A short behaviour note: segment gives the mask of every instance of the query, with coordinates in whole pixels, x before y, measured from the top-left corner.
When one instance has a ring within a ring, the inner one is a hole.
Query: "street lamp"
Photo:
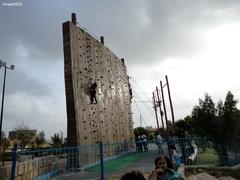
[[[6,74],[6,70],[8,69],[12,70],[16,67],[14,65],[10,65],[10,67],[7,67],[7,63],[1,60],[0,61],[0,68],[3,67],[4,69],[4,78],[3,83],[2,98],[1,110],[0,123],[0,142],[1,144],[2,136],[2,126],[3,114],[4,100],[5,88]]]

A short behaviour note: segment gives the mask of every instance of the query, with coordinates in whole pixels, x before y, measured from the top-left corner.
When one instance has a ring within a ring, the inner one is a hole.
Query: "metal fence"
[[[84,145],[77,147],[55,148],[48,149],[28,150],[18,152],[16,146],[13,152],[13,157],[11,175],[11,180],[15,179],[34,180],[43,180],[52,179],[56,180],[81,179],[113,179],[120,176],[126,172],[137,169],[143,172],[151,172],[154,168],[154,161],[157,156],[164,155],[170,157],[172,160],[175,168],[181,165],[234,165],[240,163],[240,145],[235,145],[227,148],[227,157],[222,157],[224,156],[222,152],[216,150],[214,143],[206,138],[168,138],[159,143],[155,141],[141,142],[128,142],[107,144]],[[223,161],[227,159],[227,163]]]

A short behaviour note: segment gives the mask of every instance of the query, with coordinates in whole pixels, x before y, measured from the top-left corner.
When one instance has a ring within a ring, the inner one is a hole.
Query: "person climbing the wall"
[[[91,83],[90,90],[90,96],[91,104],[96,104],[97,104],[96,93],[96,91],[97,85],[95,81],[92,85]],[[94,102],[95,99],[95,103]]]

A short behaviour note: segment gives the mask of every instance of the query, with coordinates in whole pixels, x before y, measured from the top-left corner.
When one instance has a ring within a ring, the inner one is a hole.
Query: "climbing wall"
[[[125,64],[123,59],[120,59],[104,45],[103,39],[100,41],[91,36],[91,35],[75,24],[77,23],[74,20],[63,23],[63,34],[64,56],[65,83],[67,107],[67,119],[68,117],[67,135],[69,145],[73,146],[85,144],[95,144],[99,142],[108,143],[130,141],[134,140],[131,107],[131,102],[130,87]],[[91,82],[96,82],[97,84],[96,94],[97,104],[91,104],[90,99],[90,88]]]

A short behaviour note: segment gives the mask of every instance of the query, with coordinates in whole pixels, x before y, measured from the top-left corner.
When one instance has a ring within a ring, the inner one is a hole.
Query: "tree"
[[[173,136],[175,133],[175,128],[171,121],[169,120],[168,119],[167,124],[168,130],[166,131],[168,136],[171,135],[169,136]]]
[[[51,137],[51,141],[52,143],[51,144],[55,147],[61,147],[63,144],[63,133],[61,132],[57,133],[56,133],[52,136]]]
[[[39,146],[45,143],[46,142],[45,138],[45,134],[44,131],[40,131],[36,136],[35,141],[38,146]]]
[[[228,152],[230,145],[237,142],[239,137],[240,127],[240,111],[236,108],[237,100],[234,99],[234,95],[229,91],[227,94],[224,102],[220,100],[217,104],[216,109],[214,106],[214,102],[212,101],[210,96],[206,94],[204,100],[199,99],[199,105],[194,107],[192,113],[192,120],[195,133],[201,136],[206,136],[213,140],[216,150],[221,153],[222,156],[220,158],[223,160],[222,163],[228,163]]]
[[[211,98],[208,94],[205,94],[205,96],[204,100],[200,99],[199,100],[199,105],[194,107],[192,113],[192,119],[194,130],[197,135],[211,137],[215,138],[216,136],[215,128],[216,122],[216,112],[215,105]]]
[[[65,137],[63,141],[63,142],[62,146],[65,147],[69,146],[68,145],[67,141],[67,137]]]
[[[141,127],[138,127],[134,129],[135,140],[139,140],[137,139],[139,135],[145,134],[149,140],[149,134],[147,130],[145,128]]]
[[[234,95],[229,91],[226,96],[224,103],[221,101],[218,103],[217,108],[218,121],[216,122],[218,123],[217,128],[217,134],[219,138],[218,142],[218,146],[217,150],[220,150],[222,153],[221,159],[223,164],[228,164],[228,148],[230,144],[236,143],[237,140],[239,135],[240,125],[239,126],[240,120],[240,113],[236,106],[237,102],[238,101],[234,99]]]
[[[177,135],[179,137],[185,137],[185,136],[187,133],[187,124],[185,120],[182,119],[175,122],[175,135]]]
[[[217,109],[217,115],[218,117],[222,117],[224,113],[224,109],[223,102],[224,101],[220,100],[219,101],[217,104],[216,111]]]
[[[9,139],[8,138],[4,138],[4,148],[7,149],[9,148],[10,144],[11,144]]]
[[[234,95],[229,91],[226,96],[224,103],[224,104],[221,108],[221,112],[219,115],[220,126],[221,126],[220,132],[220,136],[223,140],[225,144],[228,143],[226,144],[232,143],[236,141],[238,137],[240,129],[240,112],[237,108],[236,106],[237,104],[237,100],[234,99]]]
[[[193,121],[192,117],[188,115],[188,116],[185,117],[184,120],[186,123],[186,127],[184,128],[186,128],[185,132],[186,130],[186,135],[193,135],[194,133]]]

